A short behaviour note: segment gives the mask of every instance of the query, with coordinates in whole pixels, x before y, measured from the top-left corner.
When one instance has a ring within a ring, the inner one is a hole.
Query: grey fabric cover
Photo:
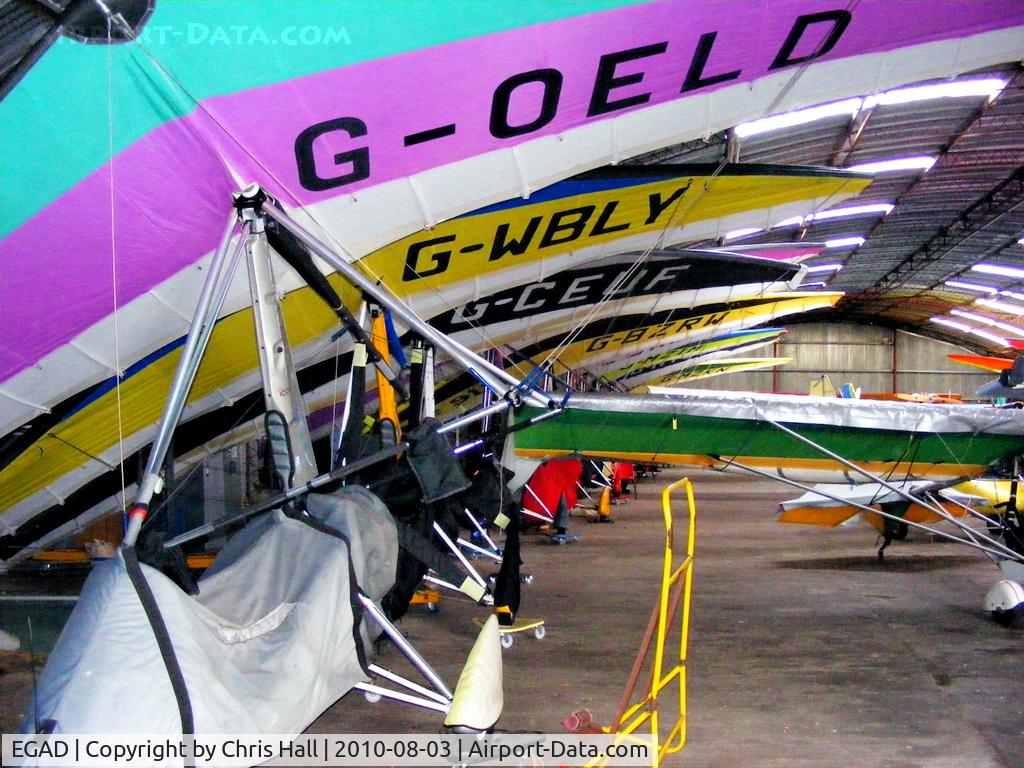
[[[189,692],[197,733],[298,733],[357,682],[367,679],[359,663],[353,632],[348,549],[342,541],[276,510],[253,521],[231,541],[201,581],[199,597],[189,597],[164,576],[148,566],[141,566],[166,623]],[[37,687],[38,717],[56,719],[58,733],[181,733],[178,709],[152,631],[120,557],[98,565],[86,581],[79,601],[43,671]],[[378,603],[394,581],[398,549],[394,524],[384,503],[363,488],[347,488],[328,496],[309,496],[310,513],[348,536],[356,577],[364,592]],[[23,730],[33,730],[33,708],[30,703]],[[379,633],[376,627],[363,628],[365,641]]]
[[[738,392],[655,387],[652,395],[633,395],[581,393],[572,395],[568,407],[599,411],[662,413],[720,418],[759,420],[769,419],[785,423],[830,425],[915,432],[1019,435],[1024,433],[1024,411],[1001,409],[971,405],[955,405],[846,399],[764,393]]]

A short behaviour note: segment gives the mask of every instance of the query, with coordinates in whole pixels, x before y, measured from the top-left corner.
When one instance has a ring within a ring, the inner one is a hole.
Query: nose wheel
[[[1019,607],[1015,609],[1006,611],[993,611],[992,616],[995,621],[1002,626],[1016,628],[1024,628],[1024,607]]]
[[[990,612],[994,620],[1002,626],[1015,627],[1024,626],[1024,586],[1016,580],[1004,579],[995,583],[989,590],[985,597],[983,604],[984,609]]]
[[[546,635],[545,620],[533,619],[518,619],[511,625],[499,626],[499,633],[500,643],[503,648],[508,649],[514,645],[516,635],[521,634],[530,633],[538,641],[543,639]],[[482,622],[478,619],[474,619],[474,623],[482,627]]]

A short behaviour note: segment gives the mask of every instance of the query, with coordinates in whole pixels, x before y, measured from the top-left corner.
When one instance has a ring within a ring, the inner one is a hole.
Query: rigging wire
[[[125,438],[121,394],[121,385],[124,374],[120,359],[118,285],[117,272],[116,219],[116,196],[114,130],[113,18],[106,13],[107,31],[107,98],[110,216],[111,279],[113,310],[112,315],[114,352],[115,400],[116,406],[121,498],[121,506],[124,510],[126,483],[124,467],[125,456],[124,447]],[[127,530],[127,512],[123,512],[123,524]]]
[[[165,77],[184,94],[248,157],[259,167],[285,192],[295,200],[299,199],[290,188],[223,123],[142,41],[123,20],[119,19],[122,33],[130,39]],[[609,291],[570,330],[560,344],[547,355],[541,366],[549,365],[558,358],[564,348],[578,336],[584,326],[613,299],[614,291]],[[655,245],[641,253],[630,268],[617,279],[614,287],[618,287],[640,268],[654,250],[663,245],[669,229],[679,216],[683,198],[673,204],[673,210],[662,229]],[[323,234],[329,239],[365,273],[377,280],[392,296],[394,300],[407,306],[361,259],[355,259],[334,236],[331,230],[316,212],[303,207],[305,214],[319,225]],[[811,55],[799,65],[763,113],[768,114],[777,106],[794,85],[815,57]],[[684,216],[709,189],[710,185],[726,166],[724,157],[691,203],[680,213]],[[470,326],[475,328],[487,346],[497,350],[498,346],[480,324],[470,321]],[[427,287],[448,308],[454,310],[445,294],[428,282]],[[860,0],[851,0],[847,5],[848,10],[856,6]],[[108,28],[116,20],[108,15]],[[523,370],[514,362],[512,367]],[[627,297],[620,297],[619,302]]]
[[[125,491],[124,468],[124,436],[122,419],[120,386],[123,375],[120,364],[119,347],[116,239],[115,234],[116,211],[115,207],[113,71],[112,46],[108,46],[108,145],[110,168],[110,211],[113,300],[114,305],[113,318],[116,388],[122,498]],[[703,195],[710,191],[709,184],[725,169],[726,161],[722,160],[692,203],[680,212],[682,198],[675,203],[655,245],[643,252],[616,280],[605,294],[566,335],[556,348],[547,355],[541,367],[551,365],[571,342],[576,339],[590,321],[608,304],[628,300],[626,296],[615,298],[616,289],[627,282],[663,243],[678,214],[681,219]],[[803,62],[764,112],[768,115],[791,89],[808,66],[808,62]],[[286,191],[287,187],[231,134],[229,130],[214,118],[218,125]],[[334,407],[336,412],[338,392],[338,375],[340,338],[336,342],[334,395]],[[112,37],[112,19],[107,18],[108,37]],[[443,299],[444,295],[436,286],[429,288]],[[307,211],[309,217],[323,225],[316,215]],[[334,241],[329,228],[322,226],[323,231]],[[487,335],[482,326],[476,326],[486,340]],[[847,7],[855,7],[858,0],[853,0]],[[372,272],[364,265],[360,265],[364,272]],[[196,104],[205,111],[205,107],[196,99]],[[165,68],[151,56],[158,66]],[[144,51],[145,46],[136,40]]]
[[[966,470],[966,467],[963,456],[958,456],[940,433],[936,433],[936,437],[950,457],[954,460],[955,464],[960,468],[961,468],[961,475],[968,478],[969,474]],[[972,435],[970,439],[973,443],[976,435]],[[968,443],[966,450],[971,447]]]
[[[727,154],[719,162],[686,209],[680,212],[680,207],[686,195],[681,196],[673,205],[672,211],[667,219],[655,244],[641,253],[634,263],[632,271],[648,260],[653,251],[661,248],[669,230],[673,225],[678,216],[680,226],[685,225],[685,216],[709,190],[714,181],[722,172],[729,163]],[[566,336],[558,346],[550,352],[541,364],[541,368],[555,361],[561,353],[580,333],[587,322],[606,304],[610,301],[613,291],[605,294],[602,298]],[[801,62],[780,89],[778,93],[765,109],[762,116],[770,114],[792,89],[816,56],[812,55]],[[851,11],[859,4],[860,0],[849,0],[845,10]],[[821,50],[827,38],[818,43],[815,53]],[[821,203],[816,210],[827,204],[827,200]],[[628,297],[620,297],[617,301],[623,301]],[[653,312],[649,311],[646,316],[650,316]],[[617,282],[616,288],[622,283]]]
[[[225,125],[202,103],[198,97],[145,46],[139,38],[126,28],[124,31],[171,83],[175,85],[202,111],[257,165],[266,172],[268,176],[294,199],[298,199],[297,195],[268,167]],[[627,273],[620,276],[613,287],[618,288],[641,266],[651,251],[661,246],[674,217],[674,212],[664,226],[655,246],[641,255]],[[316,212],[304,207],[303,212],[319,225],[322,231],[344,254],[351,256],[348,251],[334,236],[330,229]],[[362,259],[351,259],[355,265],[379,283],[399,303],[408,306],[402,298],[396,295]],[[488,347],[498,349],[498,345],[482,326],[474,321],[469,321],[470,327],[474,328]],[[428,282],[427,287],[451,312],[456,309],[441,290]],[[611,298],[610,293],[599,304],[595,311],[606,304]],[[717,176],[725,164],[723,160],[711,178]],[[521,373],[526,373],[516,362],[511,366]],[[673,211],[681,204],[682,198],[673,204]],[[586,319],[593,315],[591,311]]]
[[[286,193],[294,200],[300,199],[282,179],[281,179],[228,128],[142,41],[127,24],[121,24],[121,31],[131,42],[135,44],[170,83],[175,86],[201,111],[249,158],[259,167]],[[405,300],[398,296],[365,262],[365,258],[355,258],[341,242],[335,237],[331,229],[318,213],[311,209],[303,206],[302,211],[319,226],[321,232],[352,264],[374,280],[387,291],[395,302],[411,309]],[[448,310],[453,312],[457,309],[442,291],[428,282],[427,286],[430,291]],[[497,349],[497,345],[480,325],[473,324],[487,346]],[[330,343],[329,339],[325,344],[312,352],[302,363],[306,363]],[[225,166],[230,175],[235,176],[230,167]],[[525,375],[525,371],[515,365],[516,370]]]
[[[175,86],[201,111],[251,160],[283,191],[295,201],[300,200],[299,196],[252,151],[236,136],[234,132],[217,117],[141,40],[128,26],[124,25],[122,32],[133,42],[165,77],[171,84]],[[365,257],[355,257],[335,236],[325,220],[314,210],[305,206],[301,206],[303,213],[319,226],[321,234],[333,243],[338,251],[349,258],[351,263],[376,282],[391,295],[393,300],[410,309],[409,305],[384,282],[381,276],[373,271],[365,262]],[[440,289],[428,283],[427,288],[450,312],[457,309]],[[486,343],[491,347],[497,349],[497,345],[491,340],[482,327],[471,321],[470,325],[478,330]]]
[[[55,431],[49,431],[45,436],[57,441],[84,455],[91,460],[103,465],[110,470],[116,470],[115,466],[101,457],[88,451],[58,435]],[[122,491],[125,484],[122,479]],[[122,464],[123,462],[123,454],[122,456]]]
[[[189,482],[197,473],[205,468],[204,456],[226,451],[240,444],[234,443],[211,453],[203,452],[181,477],[175,476],[174,488],[166,489],[162,497],[143,525],[147,528],[165,509],[169,509],[172,502],[178,499],[184,492]],[[237,428],[246,421],[258,417],[255,415],[256,410],[263,402],[262,398],[256,398],[238,417],[230,428],[222,434],[228,434]],[[123,461],[121,467],[122,474],[124,473]],[[257,428],[257,438],[261,432]],[[243,471],[240,475],[245,475]]]
[[[335,467],[335,454],[336,436],[338,429],[338,399],[340,382],[341,334],[336,334],[335,343],[335,352],[332,403],[332,410],[330,440],[330,470],[333,471]]]

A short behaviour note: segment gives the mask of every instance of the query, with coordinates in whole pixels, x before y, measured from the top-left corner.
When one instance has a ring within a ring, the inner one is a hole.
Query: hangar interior
[[[906,392],[952,393],[971,399],[979,387],[991,380],[991,374],[971,370],[948,359],[948,355],[967,352],[965,347],[904,330],[847,323],[802,323],[789,326],[785,335],[772,346],[771,357],[789,358],[790,362],[769,371],[736,372],[726,376],[694,381],[693,387],[745,391],[808,392],[811,382],[820,376],[828,376],[834,385],[852,381],[865,392],[891,394]]]
[[[598,734],[655,733],[653,765],[1024,767],[1024,517],[1017,511],[1024,438],[1024,5],[991,3],[776,0],[689,0],[404,4],[197,5],[181,0],[0,0],[0,545],[0,732],[14,733]]]

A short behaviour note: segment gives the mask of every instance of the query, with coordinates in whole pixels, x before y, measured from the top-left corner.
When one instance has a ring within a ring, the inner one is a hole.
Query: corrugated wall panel
[[[960,373],[971,372],[971,368],[949,360],[947,355],[969,353],[969,351],[958,346],[901,331],[897,331],[897,369],[902,372],[947,372]]]
[[[793,362],[786,368],[814,372],[818,374],[846,373],[863,374],[891,370],[891,332],[887,329],[841,324],[796,325],[783,337],[784,341],[779,344],[779,357],[793,357]]]
[[[783,367],[779,377],[779,391],[801,394],[807,394],[812,381],[819,379],[822,374],[827,375],[834,388],[838,390],[842,384],[850,383],[864,392],[885,392],[889,390],[891,377],[888,372],[870,373],[858,373],[842,371],[828,371],[814,372],[802,370],[796,370],[790,371]]]
[[[973,398],[977,389],[993,379],[995,375],[948,360],[948,354],[969,353],[965,348],[902,331],[896,331],[897,363],[896,386],[900,392],[955,393],[967,398]]]
[[[748,371],[722,375],[696,381],[682,385],[686,388],[732,391],[744,391],[763,392],[772,391],[772,371]]]
[[[977,389],[984,384],[994,379],[994,375],[979,371],[977,374],[968,373],[926,374],[913,374],[903,373],[899,374],[898,379],[900,390],[906,392],[951,393],[959,394],[966,398],[973,398]]]
[[[832,373],[840,371],[858,373],[871,373],[891,370],[892,349],[890,343],[880,344],[836,344],[810,343],[780,345],[778,356],[794,359],[786,368]]]
[[[969,352],[957,346],[905,332],[876,327],[841,324],[803,324],[792,327],[776,347],[763,349],[759,354],[792,358],[792,362],[775,370],[728,374],[694,382],[690,387],[734,391],[773,391],[806,393],[812,381],[826,374],[836,388],[849,382],[866,393],[893,393],[894,378],[896,391],[907,393],[955,393],[970,399],[979,387],[995,376],[949,361],[948,354]],[[894,342],[896,375],[893,375]]]
[[[830,344],[861,343],[881,343],[891,338],[891,330],[884,328],[835,323],[817,323],[813,324],[801,324],[787,328],[787,334],[782,338],[791,343],[826,342]]]

